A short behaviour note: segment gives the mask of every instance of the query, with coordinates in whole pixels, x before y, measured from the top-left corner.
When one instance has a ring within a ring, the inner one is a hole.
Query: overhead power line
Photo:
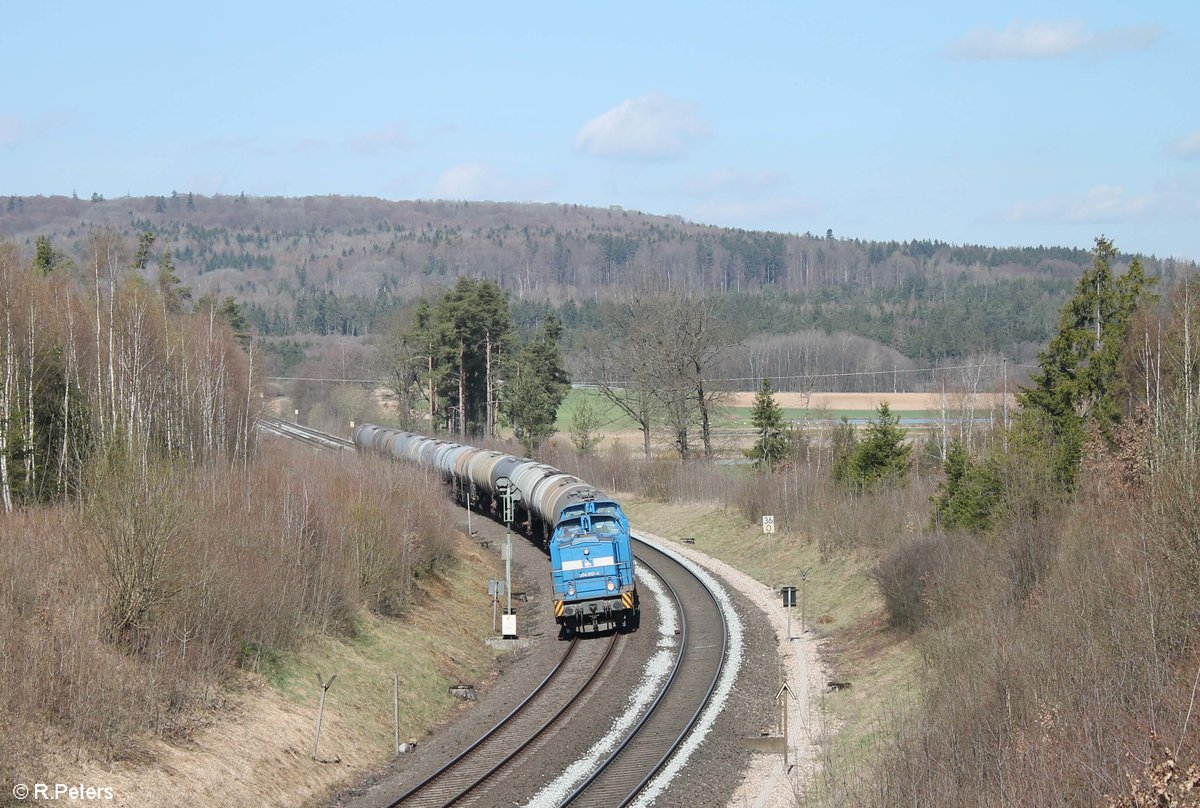
[[[1037,365],[1006,363],[977,364],[918,368],[898,368],[882,370],[800,374],[794,374],[770,377],[775,381],[806,380],[870,376],[927,373],[942,371],[969,370],[979,370],[995,368],[1004,368],[1039,369]],[[299,381],[354,384],[387,384],[387,379],[346,379],[340,378],[264,376],[267,381]],[[704,382],[761,382],[763,376],[749,377],[706,378]],[[599,382],[580,382],[573,385],[578,388],[599,387]],[[609,386],[622,387],[626,385],[613,383]]]
[[[1006,363],[979,364],[917,368],[897,368],[884,370],[802,374],[795,374],[769,377],[774,381],[801,380],[906,374],[961,370],[981,370],[989,368],[1013,368],[1038,369],[1039,366],[1033,365]],[[704,382],[761,382],[762,376],[750,377],[706,378]],[[600,383],[591,382],[575,385],[582,387],[598,387]],[[620,387],[625,386],[611,382],[609,386]]]
[[[268,381],[300,381],[323,382],[332,382],[350,384],[385,384],[387,380],[381,379],[353,379],[331,378],[307,377],[288,377],[272,376],[263,378]]]

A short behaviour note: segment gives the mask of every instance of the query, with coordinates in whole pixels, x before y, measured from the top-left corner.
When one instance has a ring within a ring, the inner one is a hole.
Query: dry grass
[[[775,401],[784,409],[811,409],[837,411],[854,411],[871,412],[877,409],[880,403],[886,401],[894,412],[936,410],[939,403],[939,396],[929,393],[909,393],[818,392],[806,393],[779,391],[774,393]],[[753,407],[756,392],[730,392],[728,406],[743,408]],[[1003,398],[1001,394],[982,393],[977,395],[976,407],[985,412],[990,408],[998,409]],[[1009,407],[1014,405],[1014,397],[1010,396]]]
[[[112,786],[120,804],[136,806],[179,804],[243,806],[286,805],[321,801],[322,795],[390,759],[392,746],[392,672],[401,674],[401,740],[412,740],[461,706],[447,695],[447,684],[460,681],[483,682],[490,676],[492,654],[480,640],[490,629],[490,612],[477,581],[481,565],[496,565],[493,558],[481,555],[476,545],[461,538],[455,550],[457,560],[436,576],[421,579],[414,594],[414,603],[402,620],[365,615],[353,640],[315,636],[282,656],[261,675],[240,675],[219,706],[209,710],[185,741],[145,738],[120,759],[107,763],[54,754],[46,761],[43,778]],[[320,745],[321,763],[310,759],[317,691],[314,672],[339,675],[327,698]]]
[[[71,749],[68,762],[142,760],[148,744],[186,744],[209,723],[225,716],[228,685],[243,686],[245,673],[284,671],[283,660],[308,639],[325,634],[344,642],[371,636],[361,615],[368,609],[389,616],[413,609],[416,575],[430,587],[453,560],[453,515],[446,501],[424,502],[435,483],[425,475],[382,461],[267,452],[251,465],[214,463],[191,472],[172,465],[107,463],[95,470],[88,497],[73,507],[30,509],[0,519],[0,715],[0,747],[18,751],[0,758],[0,778],[19,783],[18,776],[49,770],[51,750]]]

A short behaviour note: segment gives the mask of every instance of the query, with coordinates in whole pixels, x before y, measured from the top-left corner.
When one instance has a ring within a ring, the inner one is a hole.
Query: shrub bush
[[[891,550],[886,553],[870,573],[885,603],[890,625],[903,631],[914,632],[925,623],[927,609],[927,587],[931,585],[931,576],[943,562],[947,550],[945,537],[939,536],[914,536],[901,539]]]

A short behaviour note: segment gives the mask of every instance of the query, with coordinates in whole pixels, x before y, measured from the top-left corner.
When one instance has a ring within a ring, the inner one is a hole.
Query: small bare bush
[[[111,629],[117,637],[139,648],[158,612],[177,594],[182,585],[183,536],[187,519],[183,476],[175,466],[165,461],[130,462],[124,453],[108,455],[97,462],[88,475],[82,512],[84,533],[88,538],[92,564],[104,569]]]
[[[944,557],[948,550],[946,538],[942,536],[917,536],[901,538],[892,549],[886,553],[870,573],[883,599],[891,627],[913,633],[925,623],[928,598],[928,588],[936,583],[932,580],[936,570],[944,564]]]
[[[1160,746],[1155,757],[1148,762],[1142,774],[1130,776],[1130,786],[1127,794],[1110,798],[1106,808],[1200,808],[1200,766],[1177,760],[1178,755],[1165,746]],[[1156,745],[1162,742],[1153,734],[1150,741]]]

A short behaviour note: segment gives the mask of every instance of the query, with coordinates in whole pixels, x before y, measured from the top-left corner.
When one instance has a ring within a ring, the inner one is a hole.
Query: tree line
[[[382,340],[381,359],[400,425],[415,430],[422,424],[459,435],[495,436],[501,423],[509,425],[528,453],[534,454],[543,441],[554,433],[558,410],[571,385],[557,345],[562,336],[561,324],[552,313],[546,316],[537,335],[525,340],[517,339],[507,295],[490,281],[464,278],[436,300],[423,299],[397,319]]]
[[[76,263],[41,241],[33,261],[24,260],[12,243],[0,243],[0,502],[6,512],[22,503],[60,499],[77,491],[82,471],[95,453],[118,449],[144,465],[152,455],[195,461],[214,456],[247,455],[254,416],[251,397],[254,367],[231,331],[230,321],[238,322],[238,307],[230,300],[201,299],[187,312],[188,295],[179,282],[168,252],[153,253],[153,238],[145,234],[134,248],[112,228],[87,233],[85,263]]]

